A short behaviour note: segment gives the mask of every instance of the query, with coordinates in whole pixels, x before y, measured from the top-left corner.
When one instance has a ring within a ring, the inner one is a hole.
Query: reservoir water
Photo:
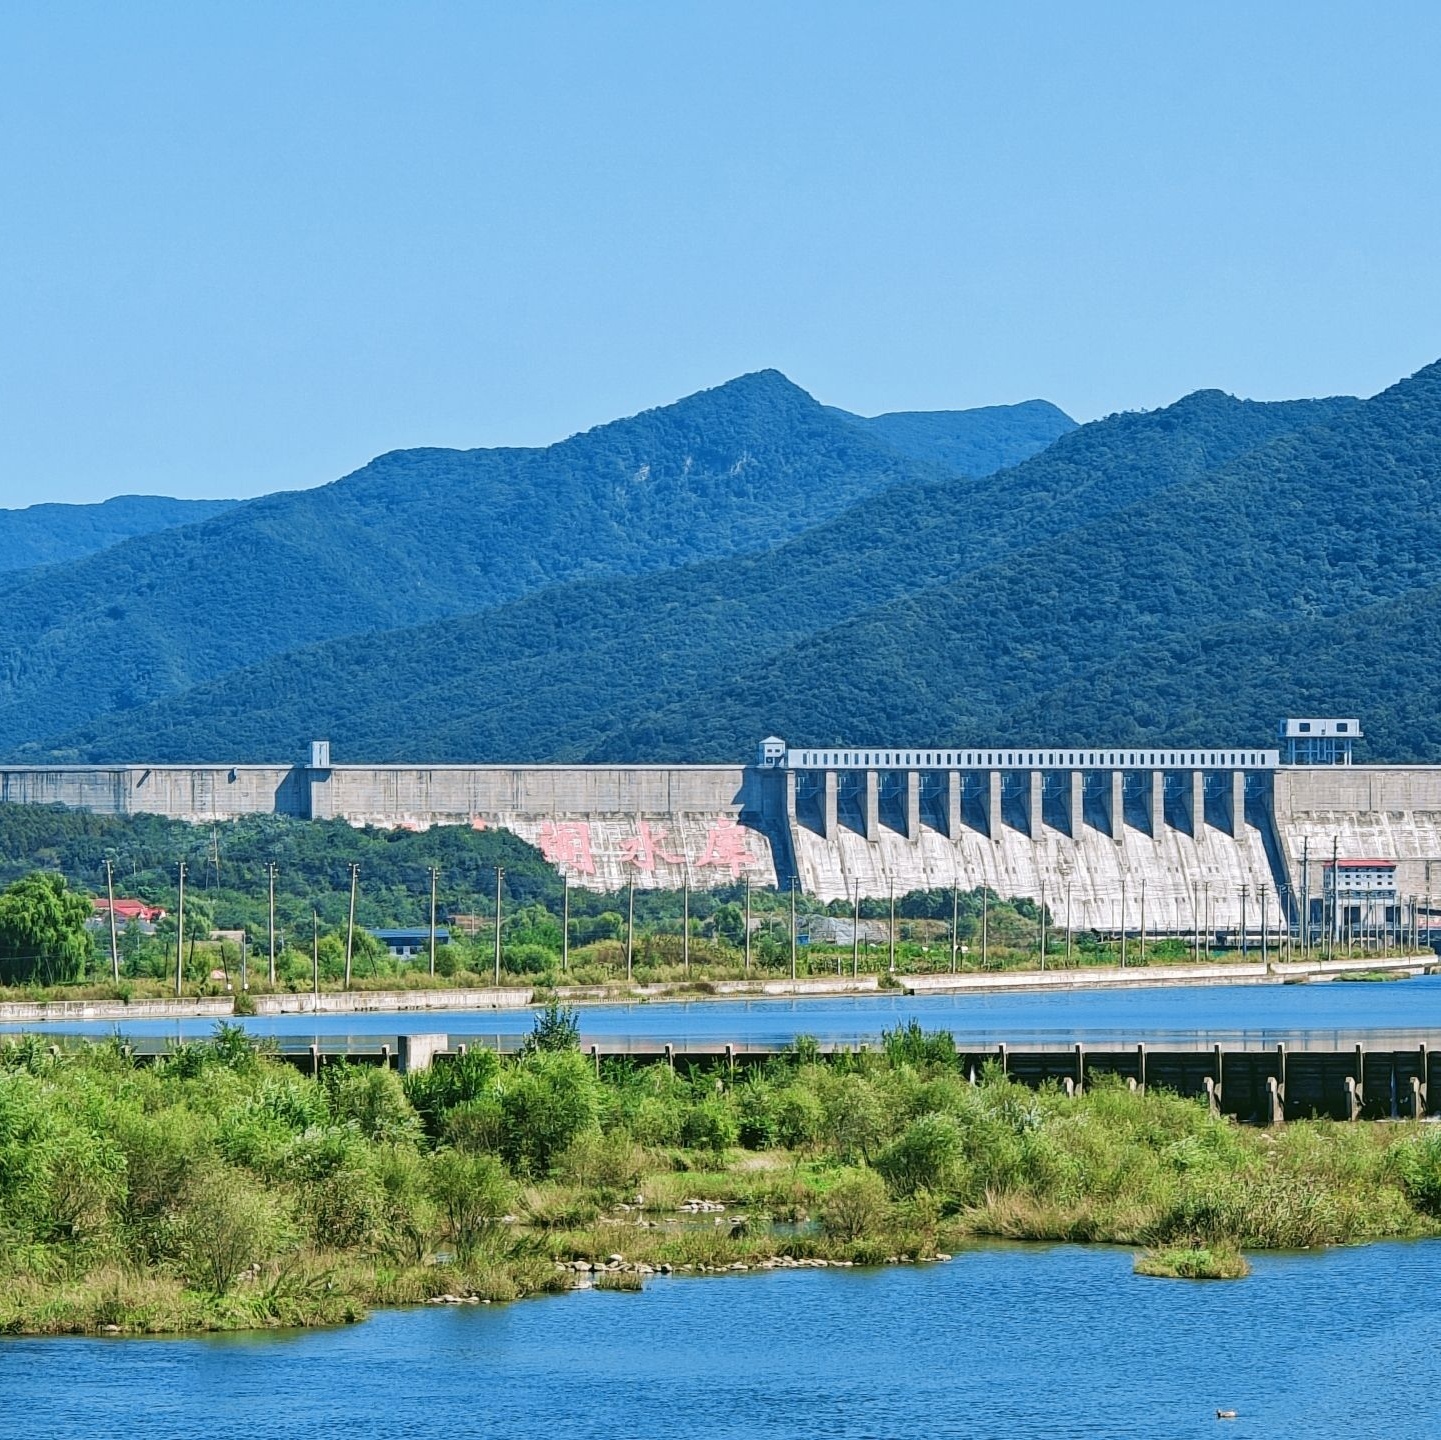
[[[1004,993],[908,996],[903,994],[795,999],[666,1001],[582,1006],[579,1012],[584,1042],[632,1037],[677,1041],[786,1042],[802,1033],[821,1040],[874,1042],[883,1030],[914,1017],[929,1029],[948,1029],[961,1041],[1077,1040],[1094,1045],[1112,1036],[1132,1042],[1142,1033],[1158,1044],[1166,1037],[1245,1035],[1264,1043],[1359,1030],[1402,1032],[1441,1029],[1441,975],[1387,982],[1355,982],[1296,985],[1183,986],[1085,990],[1066,993]],[[532,1028],[533,1011],[439,1011],[255,1018],[243,1022],[256,1035],[390,1037],[402,1033],[441,1032],[478,1039],[520,1035]],[[3,1024],[0,1031],[33,1030],[101,1036],[109,1033],[194,1039],[212,1032],[213,1020]]]
[[[1181,1440],[1228,1435],[1297,1440],[1430,1440],[1441,1431],[1441,1241],[1254,1258],[1251,1278],[1228,1284],[1136,1278],[1126,1250],[1076,1247],[990,1247],[960,1253],[951,1264],[871,1270],[758,1272],[724,1277],[652,1279],[642,1295],[584,1292],[503,1306],[381,1311],[362,1325],[329,1332],[189,1339],[0,1340],[0,1412],[6,1433],[47,1440],[96,1435],[254,1440],[256,1436],[516,1437],[530,1435],[609,1440],[680,1436],[719,1440],[981,1437],[1130,1437],[1134,1440]]]

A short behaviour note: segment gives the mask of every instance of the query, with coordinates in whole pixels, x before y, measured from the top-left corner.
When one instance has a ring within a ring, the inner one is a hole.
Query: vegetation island
[[[340,1064],[302,1075],[231,1025],[142,1066],[115,1041],[63,1050],[33,1036],[0,1040],[0,1333],[149,1333],[330,1324],[361,1319],[371,1306],[495,1302],[587,1285],[636,1290],[658,1274],[940,1261],[983,1239],[1106,1242],[1135,1247],[1143,1273],[1193,1277],[1244,1275],[1243,1250],[1292,1249],[1436,1233],[1441,1226],[1441,1132],[1419,1124],[1301,1122],[1266,1131],[1211,1116],[1204,1103],[1099,1082],[1081,1095],[1025,1088],[997,1072],[962,1075],[950,1037],[902,1025],[876,1051],[822,1058],[806,1040],[754,1071],[609,1061],[599,1071],[577,1048],[574,1015],[554,1006],[540,1014],[523,1053],[508,1059],[478,1048],[410,1074]]]

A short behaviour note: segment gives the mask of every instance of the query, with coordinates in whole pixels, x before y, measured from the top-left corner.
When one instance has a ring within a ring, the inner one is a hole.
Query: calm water
[[[1441,1431],[1441,1242],[1259,1259],[1246,1282],[1208,1285],[1135,1278],[1128,1251],[1072,1247],[987,1249],[961,1255],[950,1265],[870,1271],[783,1272],[652,1281],[642,1296],[585,1292],[501,1307],[384,1312],[346,1331],[218,1340],[0,1341],[0,1429],[35,1440],[68,1440],[85,1435],[168,1437],[550,1436],[602,1440],[897,1437],[1137,1437],[1172,1440],[1229,1435],[1298,1440],[1430,1440]],[[1217,1422],[1216,1408],[1236,1409],[1236,1422]]]
[[[914,1016],[929,1028],[951,1030],[959,1040],[1079,1039],[1093,1044],[1112,1034],[1122,1037],[1243,1033],[1267,1043],[1297,1034],[1363,1029],[1417,1030],[1441,1028],[1441,975],[1407,980],[1277,986],[1158,987],[1126,991],[1101,990],[1064,994],[1019,994],[843,997],[791,1000],[668,1002],[587,1006],[579,1012],[586,1042],[630,1036],[667,1040],[784,1042],[803,1032],[823,1040],[876,1040],[882,1030]],[[303,1036],[379,1036],[434,1032],[477,1037],[521,1034],[532,1028],[533,1012],[521,1010],[280,1017],[245,1021],[256,1034]],[[139,1022],[0,1026],[0,1030],[33,1029],[100,1035],[119,1030],[130,1035],[192,1037],[210,1034],[214,1021]]]

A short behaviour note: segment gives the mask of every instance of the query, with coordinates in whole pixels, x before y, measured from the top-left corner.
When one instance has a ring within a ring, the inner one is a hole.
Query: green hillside
[[[864,418],[835,408],[829,412],[847,420],[902,453],[937,464],[957,474],[979,477],[1022,462],[1077,426],[1061,409],[1046,401],[1034,400],[1008,406],[986,407],[963,411],[895,412]]]
[[[877,634],[880,656],[846,655],[824,676],[809,658],[846,621],[861,626],[891,603],[904,615],[912,597],[1013,571],[1023,587],[1050,563],[1046,553],[1089,524],[1105,528],[1128,506],[1202,482],[1242,454],[1352,409],[1352,400],[1261,405],[1203,391],[1163,411],[1119,415],[1076,430],[1021,466],[978,481],[898,485],[766,553],[699,564],[660,575],[572,583],[475,615],[350,643],[323,644],[266,662],[156,705],[105,718],[31,753],[59,758],[180,760],[210,755],[259,760],[298,754],[307,738],[326,734],[345,759],[719,759],[746,756],[758,736],[811,705],[828,717],[814,739],[863,734],[867,703],[886,701],[891,671],[908,677],[907,704],[938,670],[934,644],[910,640],[902,651]],[[856,674],[876,673],[877,693],[857,695]],[[805,675],[805,695],[788,676]]]
[[[40,503],[23,509],[0,510],[0,572],[9,572],[75,560],[130,538],[201,521],[233,507],[236,502],[227,500],[181,500],[163,496],[118,496],[97,504]]]
[[[1440,363],[1327,421],[1252,450],[1219,469],[974,574],[906,596],[759,658],[730,680],[670,704],[647,722],[662,743],[702,713],[718,735],[778,732],[799,743],[884,736],[895,743],[993,741],[1035,735],[1060,744],[1124,738],[1192,742],[1265,737],[1287,708],[1361,714],[1371,726],[1370,758],[1432,758],[1441,693],[1437,669],[1416,662],[1434,646],[1435,558],[1441,549],[1441,370]]]
[[[0,579],[4,648],[0,653],[0,751],[48,735],[114,709],[139,705],[298,646],[475,611],[578,577],[645,573],[770,546],[891,485],[940,479],[940,469],[900,454],[828,412],[777,372],[765,371],[539,450],[397,451],[328,486],[249,501],[203,523],[125,542],[74,564]],[[350,642],[350,657],[364,666],[368,642]]]
[[[853,415],[842,409],[831,409],[830,414],[842,418],[905,455],[930,462],[964,476],[983,476],[1021,463],[1077,427],[1075,420],[1049,401],[1023,401],[1018,405],[988,405],[978,409],[932,409],[928,411],[894,411],[885,415]]]

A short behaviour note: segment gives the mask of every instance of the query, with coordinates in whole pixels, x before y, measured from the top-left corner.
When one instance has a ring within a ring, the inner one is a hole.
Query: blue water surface
[[[1102,1247],[993,1247],[962,1253],[951,1264],[874,1270],[773,1272],[650,1281],[644,1295],[586,1292],[505,1306],[382,1312],[356,1328],[300,1334],[176,1340],[13,1340],[0,1343],[0,1427],[33,1440],[73,1440],[77,1436],[215,1437],[569,1437],[574,1440],[698,1437],[702,1440],[842,1439],[1087,1437],[1187,1440],[1223,1435],[1299,1440],[1429,1440],[1441,1431],[1441,1242],[1424,1242],[1255,1259],[1253,1276],[1239,1283],[1170,1282],[1134,1276],[1129,1252]],[[1217,1421],[1216,1409],[1236,1410],[1236,1421]]]
[[[831,1041],[874,1042],[885,1029],[914,1017],[929,1029],[948,1029],[961,1041],[1079,1040],[1094,1045],[1111,1036],[1129,1043],[1145,1038],[1243,1035],[1259,1043],[1369,1031],[1441,1030],[1441,979],[1440,975],[1388,982],[1358,982],[1294,985],[1168,986],[1061,993],[998,993],[907,996],[903,994],[797,999],[667,1001],[582,1006],[579,1013],[585,1043],[633,1038],[697,1042],[786,1043],[800,1033]],[[533,1023],[533,1010],[440,1011],[253,1018],[243,1022],[254,1034],[299,1037],[379,1037],[434,1032],[478,1039],[527,1033]],[[102,1036],[193,1038],[212,1032],[213,1020],[142,1020],[3,1025],[0,1031],[34,1030]]]

